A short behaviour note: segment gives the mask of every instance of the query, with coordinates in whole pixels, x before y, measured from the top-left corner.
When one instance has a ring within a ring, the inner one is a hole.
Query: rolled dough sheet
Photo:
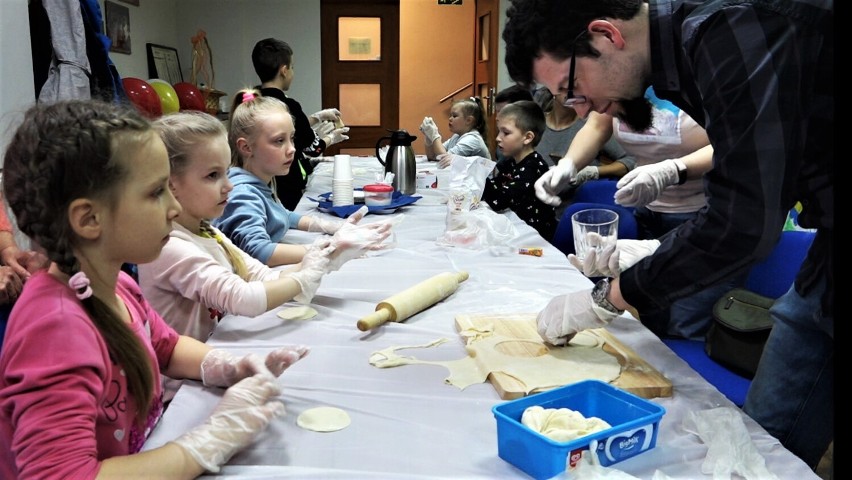
[[[442,365],[450,370],[450,375],[444,381],[462,389],[472,384],[485,382],[489,373],[498,372],[512,377],[523,383],[526,393],[565,385],[588,379],[597,379],[608,383],[620,376],[621,366],[615,357],[603,351],[601,342],[593,335],[582,332],[573,338],[568,347],[548,348],[541,342],[542,355],[534,357],[523,357],[508,355],[500,351],[499,344],[507,342],[517,342],[517,340],[485,332],[476,332],[466,336],[480,338],[467,344],[468,356],[458,360],[448,361],[425,361],[412,357],[398,354],[396,350],[434,347],[446,342],[446,337],[424,345],[401,346],[391,347],[372,353],[369,362],[380,369],[412,364],[425,364]]]
[[[297,306],[295,307],[290,307],[280,310],[277,314],[279,317],[285,320],[306,320],[315,317],[319,312],[310,306]]]
[[[331,432],[340,430],[350,425],[351,420],[347,412],[339,408],[333,407],[316,407],[302,412],[297,418],[297,425],[302,428],[307,430],[319,432]]]

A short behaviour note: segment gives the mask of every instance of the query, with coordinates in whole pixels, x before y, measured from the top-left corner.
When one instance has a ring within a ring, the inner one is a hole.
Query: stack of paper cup
[[[334,161],[332,187],[332,202],[333,206],[345,206],[354,204],[353,182],[350,155],[339,154],[334,156]]]

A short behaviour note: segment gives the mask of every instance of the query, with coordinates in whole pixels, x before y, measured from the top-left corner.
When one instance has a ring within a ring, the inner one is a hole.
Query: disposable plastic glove
[[[569,158],[561,161],[542,175],[535,183],[534,187],[537,197],[546,204],[553,206],[559,206],[562,201],[558,194],[568,187],[573,177],[578,174],[573,162]]]
[[[317,137],[322,138],[331,133],[335,128],[335,126],[333,122],[326,121],[322,121],[312,125],[312,129],[313,129]]]
[[[366,214],[369,210],[365,204],[345,220],[326,216],[310,215],[311,222],[308,226],[308,232],[320,232],[332,235],[336,233],[342,227],[348,223],[353,223],[357,224]]]
[[[596,248],[604,243],[603,237],[595,232],[588,232],[586,237],[589,247],[582,262],[575,254],[568,254],[568,261],[588,277],[618,277],[620,273],[634,265],[644,258],[654,253],[661,243],[656,239],[648,240],[617,240],[615,245],[606,246],[600,251]]]
[[[432,145],[432,143],[441,137],[437,126],[431,117],[426,116],[423,120],[420,126],[420,130],[424,135],[424,140],[427,146]]]
[[[337,271],[344,264],[350,260],[361,257],[370,251],[382,250],[388,248],[387,244],[383,243],[391,234],[393,224],[389,221],[384,222],[378,222],[366,225],[349,224],[340,229],[332,238],[332,244],[335,249],[331,256],[329,271]]]
[[[592,299],[591,288],[554,297],[537,316],[537,330],[542,339],[555,346],[565,345],[579,332],[587,329],[603,327],[619,315],[596,305]]]
[[[348,133],[350,129],[349,127],[344,127],[340,128],[336,128],[326,135],[323,138],[326,143],[326,146],[330,146],[344,141],[349,139]]]
[[[333,218],[329,216],[310,215],[311,222],[308,226],[308,232],[316,232],[325,233],[331,235],[335,233],[344,225],[345,221],[341,219]]]
[[[189,431],[174,441],[188,452],[198,463],[210,472],[218,472],[221,465],[225,463],[238,451],[250,444],[260,432],[266,428],[272,419],[285,413],[284,404],[273,399],[280,394],[280,389],[271,376],[260,374],[244,379],[227,390],[219,404],[205,423]]]
[[[443,169],[449,167],[457,156],[453,154],[448,153],[444,153],[437,156],[438,164],[438,168]]]
[[[266,376],[272,379],[276,378],[291,365],[308,354],[309,348],[303,345],[288,345],[272,351],[264,358],[254,353],[238,357],[223,349],[213,349],[206,354],[202,361],[201,368],[201,378],[204,386],[228,387],[248,377],[258,375]]]
[[[644,206],[656,200],[665,188],[678,183],[678,163],[685,167],[680,159],[666,160],[656,163],[637,167],[621,178],[616,185],[618,189],[615,194],[615,200],[618,204],[629,207]]]
[[[301,291],[293,298],[298,302],[307,304],[310,303],[320,285],[321,280],[324,275],[329,272],[331,255],[334,251],[329,237],[321,237],[314,242],[308,249],[300,264],[300,269],[289,274],[300,286]]]
[[[316,120],[316,122],[329,121],[333,123],[341,116],[341,112],[336,108],[331,108],[329,109],[324,109],[310,115],[310,117]]]
[[[582,169],[572,178],[571,183],[573,185],[580,185],[590,180],[597,180],[599,177],[599,168],[596,166],[587,166]]]

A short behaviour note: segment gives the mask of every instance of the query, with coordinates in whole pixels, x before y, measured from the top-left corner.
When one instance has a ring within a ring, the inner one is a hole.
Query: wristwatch
[[[624,311],[617,308],[607,299],[611,287],[609,278],[605,278],[598,281],[595,285],[591,293],[593,301],[596,305],[612,313],[621,315]]]
[[[675,159],[675,163],[677,167],[678,179],[677,185],[683,185],[688,179],[687,171],[687,167],[683,161],[679,159]]]

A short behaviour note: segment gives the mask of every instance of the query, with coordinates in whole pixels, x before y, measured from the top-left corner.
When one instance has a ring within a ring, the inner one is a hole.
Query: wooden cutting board
[[[672,382],[603,328],[591,330],[596,335],[604,341],[604,351],[616,357],[622,367],[620,376],[610,383],[644,398],[671,397],[673,390]],[[456,328],[460,331],[471,329],[485,329],[491,326],[495,334],[514,339],[528,341],[510,345],[506,348],[515,350],[504,352],[516,356],[534,357],[541,354],[541,349],[545,348],[536,328],[536,313],[522,314],[462,314],[455,317]],[[497,372],[491,372],[488,378],[503,399],[510,400],[525,396],[525,386],[513,377]]]

